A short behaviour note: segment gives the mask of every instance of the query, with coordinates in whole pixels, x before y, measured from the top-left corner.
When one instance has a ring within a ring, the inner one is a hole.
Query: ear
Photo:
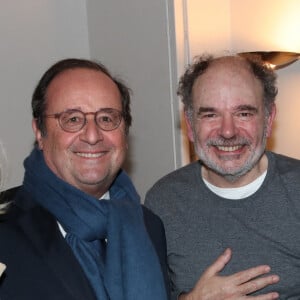
[[[32,127],[35,137],[37,143],[40,150],[41,149],[42,151],[43,147],[43,138],[40,130],[38,129],[37,125],[37,121],[38,120],[34,119],[32,121]]]
[[[193,142],[194,142],[193,125],[190,118],[188,114],[189,113],[185,111],[184,113],[184,117],[187,130],[187,134],[190,141]]]
[[[272,107],[267,122],[267,137],[268,139],[271,135],[272,131],[273,120],[274,121],[276,114],[276,106],[274,103]]]

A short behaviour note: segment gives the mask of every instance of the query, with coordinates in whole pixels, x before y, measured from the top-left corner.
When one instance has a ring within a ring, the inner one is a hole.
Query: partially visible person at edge
[[[32,99],[33,120],[32,125],[36,140],[35,148],[24,162],[25,172],[23,186],[4,192],[4,196],[11,203],[6,214],[1,216],[0,225],[0,260],[8,266],[0,281],[0,300],[25,299],[85,300],[94,299],[126,300],[141,299],[145,300],[168,299],[163,274],[165,268],[165,238],[162,224],[158,217],[140,205],[140,199],[130,179],[121,168],[125,158],[127,147],[127,136],[131,122],[129,90],[125,85],[111,75],[103,65],[92,61],[80,59],[68,59],[57,62],[45,72],[34,91]]]
[[[266,143],[271,134],[271,130],[276,110],[274,103],[277,93],[275,72],[256,57],[242,57],[238,55],[231,55],[215,58],[208,55],[198,57],[188,68],[179,83],[178,94],[182,97],[188,136],[194,147],[199,160],[177,170],[158,181],[147,194],[145,204],[162,219],[166,230],[168,263],[170,273],[173,298],[198,300],[247,299],[267,300],[272,299],[300,300],[300,200],[300,161],[265,150]]]

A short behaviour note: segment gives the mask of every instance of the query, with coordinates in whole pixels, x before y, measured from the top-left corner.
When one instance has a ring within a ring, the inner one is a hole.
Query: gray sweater
[[[300,161],[273,153],[267,152],[269,162],[267,175],[260,189],[249,197],[239,200],[231,200],[219,197],[208,189],[201,178],[201,162],[195,162],[171,173],[158,181],[147,194],[145,204],[162,219],[166,232],[169,270],[172,286],[174,300],[179,292],[190,290],[203,272],[228,246],[233,250],[232,258],[221,274],[230,274],[262,264],[270,264],[271,272],[279,275],[281,279],[279,283],[265,288],[254,295],[263,294],[270,291],[278,291],[281,299],[300,300]]]

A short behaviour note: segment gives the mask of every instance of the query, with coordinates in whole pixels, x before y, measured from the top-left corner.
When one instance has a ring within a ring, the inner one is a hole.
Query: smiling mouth
[[[106,152],[90,153],[80,152],[76,152],[76,156],[77,155],[81,157],[88,158],[98,158],[103,156],[103,154],[104,156]]]
[[[227,152],[231,152],[236,151],[242,148],[244,146],[240,145],[235,145],[237,146],[216,146],[217,149],[221,151]]]

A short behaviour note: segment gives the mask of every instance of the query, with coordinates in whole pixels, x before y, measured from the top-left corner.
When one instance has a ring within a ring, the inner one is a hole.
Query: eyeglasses
[[[67,132],[77,132],[81,130],[88,122],[86,116],[89,115],[94,115],[94,121],[98,127],[105,131],[111,131],[115,129],[120,125],[123,116],[121,111],[111,108],[104,108],[94,112],[82,112],[81,110],[73,109],[67,110],[59,113],[44,115],[44,117],[49,118],[54,118],[58,119],[59,124],[62,129]]]

